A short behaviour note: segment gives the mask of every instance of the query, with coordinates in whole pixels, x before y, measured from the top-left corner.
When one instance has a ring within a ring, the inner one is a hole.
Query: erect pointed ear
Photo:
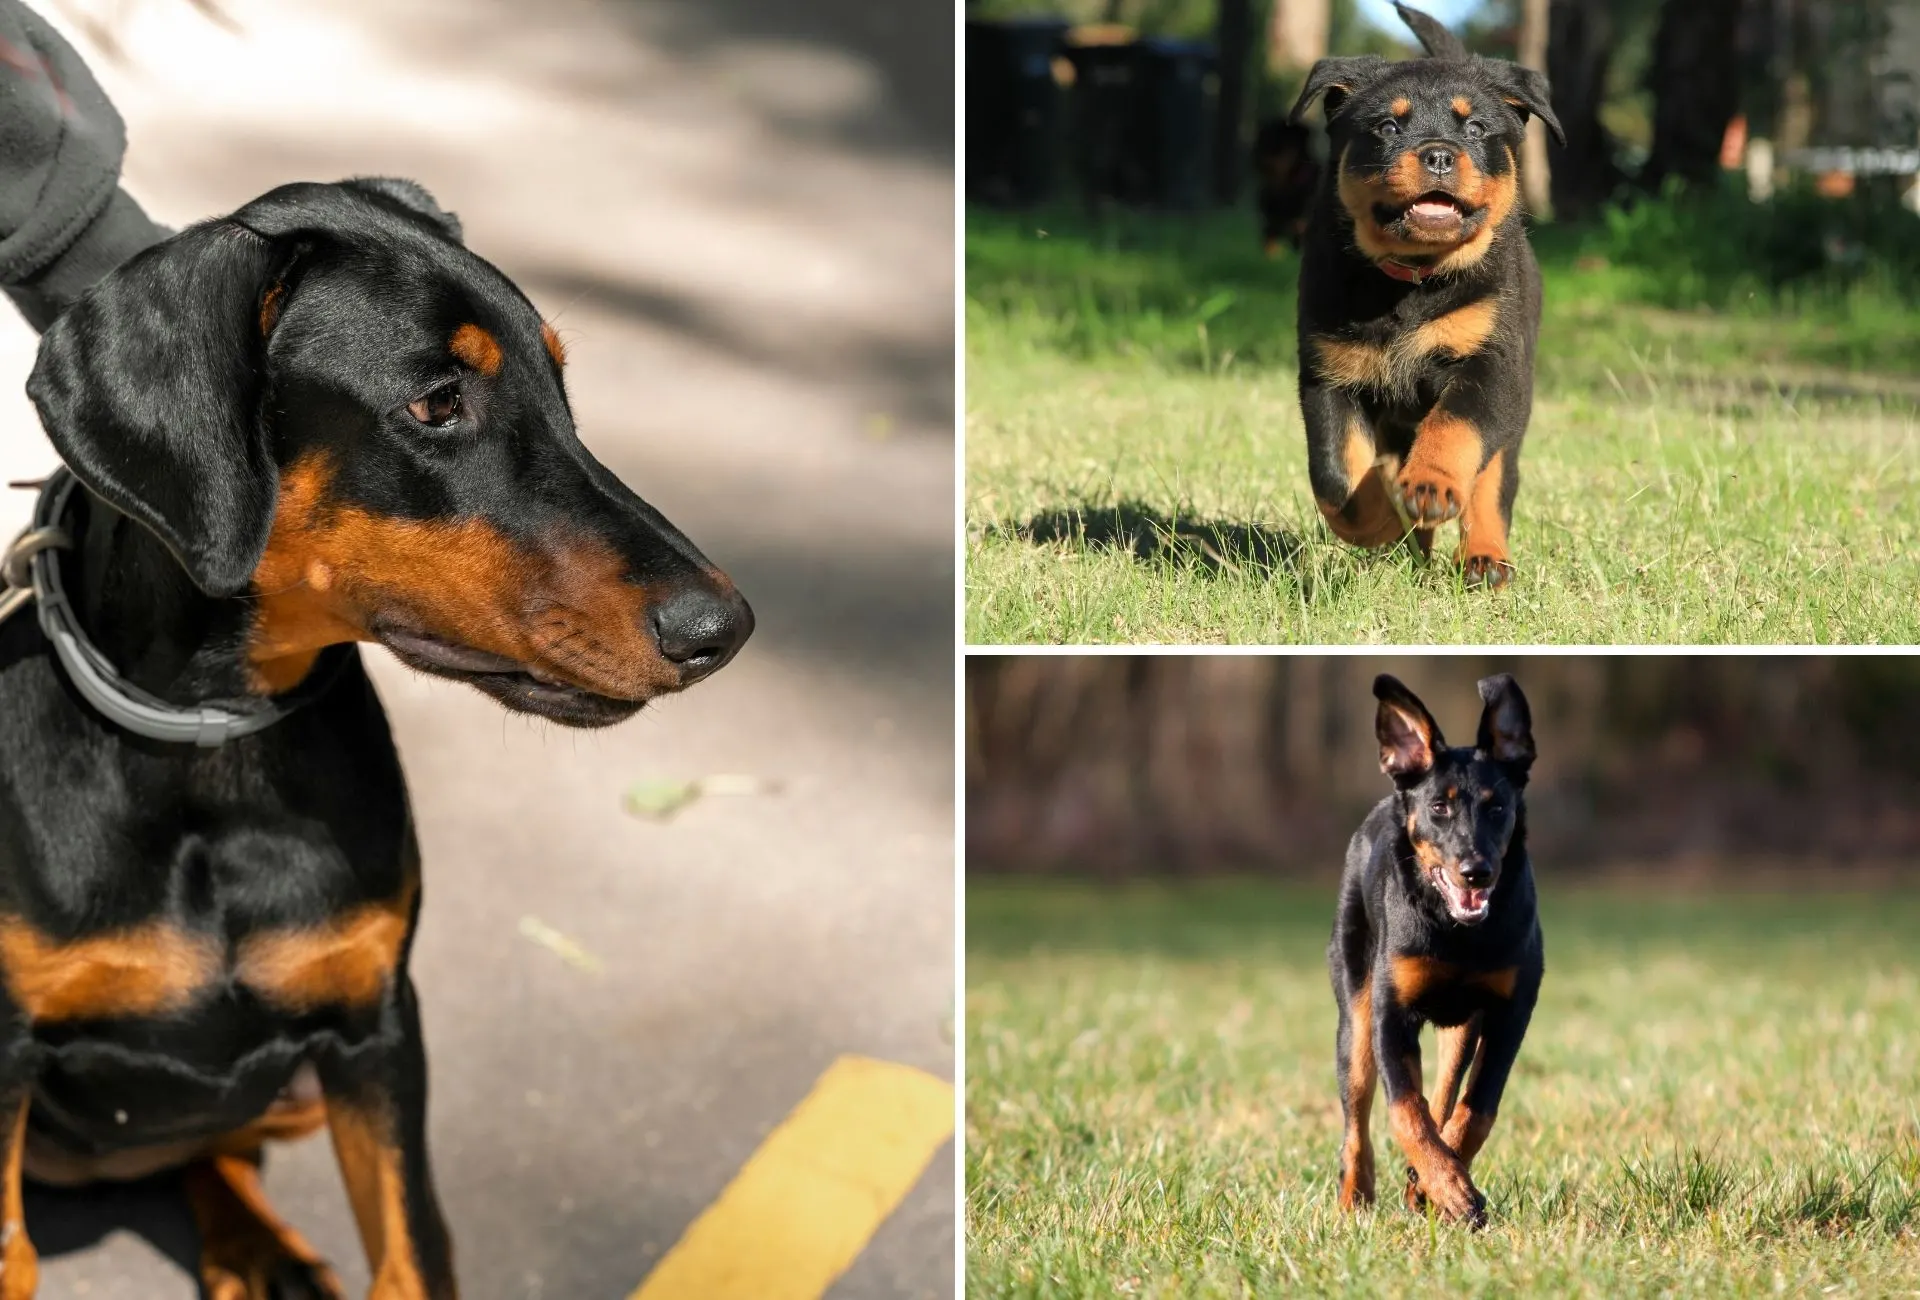
[[[342,187],[356,191],[393,210],[411,218],[422,220],[450,240],[464,245],[463,228],[457,216],[441,207],[429,192],[416,182],[402,178],[380,177],[358,177],[341,182]]]
[[[1478,729],[1476,748],[1496,760],[1516,768],[1523,780],[1535,757],[1529,704],[1511,675],[1503,674],[1482,679],[1477,686],[1485,705]]]
[[[1324,58],[1314,64],[1299,97],[1288,116],[1289,123],[1299,123],[1316,99],[1324,95],[1326,99],[1326,116],[1330,120],[1337,114],[1347,98],[1377,77],[1389,66],[1388,61],[1377,55]]]
[[[1380,744],[1381,768],[1401,786],[1418,782],[1432,769],[1437,752],[1446,745],[1436,722],[1420,700],[1396,678],[1382,673],[1376,679],[1372,690],[1379,702],[1376,718],[1376,734]]]
[[[1490,79],[1499,95],[1519,116],[1524,125],[1530,114],[1539,117],[1563,148],[1566,144],[1566,135],[1551,105],[1549,80],[1542,72],[1512,63],[1483,59],[1483,64],[1491,69]]]
[[[292,255],[284,245],[225,221],[195,226],[138,254],[99,282],[45,332],[26,388],[56,449],[82,484],[157,535],[201,589],[216,597],[245,591],[266,545],[277,491],[277,474],[264,423],[266,342],[277,317]]]

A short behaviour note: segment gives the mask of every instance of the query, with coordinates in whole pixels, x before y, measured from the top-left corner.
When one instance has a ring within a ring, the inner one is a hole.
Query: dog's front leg
[[[32,1300],[37,1291],[38,1256],[28,1237],[23,1212],[22,1177],[26,1124],[32,1086],[23,1079],[0,1088],[0,1141],[5,1148],[0,1154],[0,1300]]]
[[[1388,1105],[1390,1129],[1409,1163],[1411,1179],[1408,1203],[1419,1209],[1421,1196],[1431,1200],[1444,1218],[1479,1227],[1485,1223],[1484,1200],[1469,1178],[1465,1164],[1443,1140],[1435,1126],[1421,1090],[1421,1060],[1418,1022],[1395,997],[1391,980],[1378,980],[1374,990],[1377,1062]]]
[[[1536,971],[1529,977],[1523,974],[1512,999],[1484,1012],[1482,1047],[1463,1096],[1447,1121],[1441,1139],[1458,1155],[1463,1167],[1469,1167],[1491,1132],[1506,1083],[1528,1027],[1541,976]]]
[[[1300,396],[1307,437],[1310,481],[1316,500],[1333,533],[1347,542],[1364,547],[1388,547],[1407,535],[1407,526],[1393,508],[1378,460],[1375,438],[1358,403],[1346,392],[1318,378],[1310,369],[1302,368]]]
[[[457,1300],[450,1243],[432,1183],[426,1141],[426,1062],[416,1002],[410,979],[402,972],[397,975],[382,1011],[383,1022],[378,1036],[350,1050],[330,1054],[317,1061],[335,1151],[373,1278],[368,1300]]]
[[[1512,506],[1519,482],[1518,455],[1530,413],[1530,386],[1513,379],[1514,363],[1488,351],[1462,360],[1438,402],[1420,422],[1412,446],[1393,486],[1403,509],[1414,522],[1431,529],[1458,517],[1462,535],[1459,559],[1468,583],[1500,586],[1511,577],[1514,569],[1508,542]]]

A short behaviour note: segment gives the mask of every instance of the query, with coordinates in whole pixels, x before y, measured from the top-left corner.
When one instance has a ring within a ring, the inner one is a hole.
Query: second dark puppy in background
[[[1459,560],[1469,583],[1503,584],[1514,570],[1507,541],[1522,441],[1530,417],[1534,353],[1542,300],[1539,271],[1523,231],[1516,162],[1529,115],[1537,116],[1564,142],[1542,74],[1508,62],[1474,56],[1436,20],[1403,5],[1396,8],[1432,57],[1395,63],[1373,55],[1324,59],[1314,66],[1292,114],[1296,121],[1324,95],[1331,162],[1308,221],[1299,286],[1300,387],[1313,492],[1334,533],[1358,546],[1388,546],[1411,534],[1424,553],[1438,527],[1457,518],[1462,531]]]
[[[1312,150],[1312,133],[1308,128],[1286,119],[1271,119],[1263,122],[1256,136],[1253,154],[1264,251],[1269,258],[1276,255],[1283,243],[1299,248],[1305,236],[1312,202],[1318,188],[1322,169]]]
[[[1480,681],[1484,709],[1472,748],[1449,748],[1424,704],[1396,678],[1382,674],[1374,683],[1381,764],[1396,788],[1371,811],[1349,845],[1328,960],[1338,1009],[1336,1064],[1345,1123],[1338,1203],[1348,1211],[1373,1202],[1375,1187],[1369,1119],[1376,1081],[1384,1084],[1392,1134],[1409,1162],[1406,1200],[1410,1208],[1477,1227],[1485,1223],[1485,1199],[1470,1180],[1469,1167],[1491,1132],[1506,1082],[1529,1024],[1543,975],[1543,946],[1526,838],[1523,793],[1535,754],[1529,705],[1510,675]],[[1424,1094],[1419,1028],[1435,1024],[1441,1061],[1430,1102]]]

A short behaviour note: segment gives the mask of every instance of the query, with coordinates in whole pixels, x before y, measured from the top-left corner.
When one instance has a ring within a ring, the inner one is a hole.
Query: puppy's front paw
[[[1462,551],[1461,562],[1464,579],[1468,586],[1495,588],[1503,586],[1513,578],[1515,568],[1505,547],[1476,547],[1470,542]]]
[[[1465,486],[1433,465],[1409,464],[1396,479],[1403,508],[1409,520],[1418,525],[1437,526],[1459,517],[1468,498]]]

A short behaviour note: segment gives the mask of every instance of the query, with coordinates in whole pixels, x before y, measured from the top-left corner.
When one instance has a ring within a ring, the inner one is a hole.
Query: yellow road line
[[[798,1106],[762,1143],[716,1200],[692,1224],[629,1300],[815,1300],[845,1271],[915,1183],[954,1127],[954,1086],[914,1067],[847,1055],[833,1062]]]

